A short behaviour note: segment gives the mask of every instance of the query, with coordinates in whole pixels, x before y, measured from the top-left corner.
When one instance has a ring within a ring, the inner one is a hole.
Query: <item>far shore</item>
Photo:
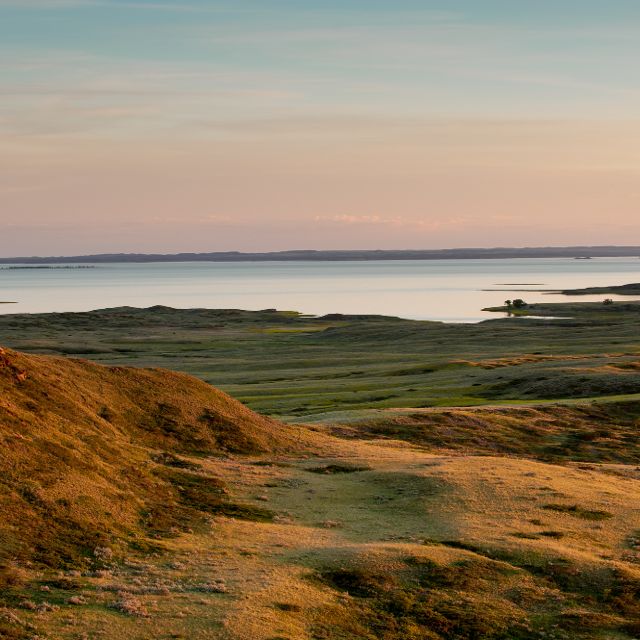
[[[184,262],[253,262],[276,261],[369,261],[392,260],[441,260],[482,259],[547,258],[569,258],[574,259],[624,257],[640,257],[640,246],[567,246],[563,247],[523,247],[461,248],[414,250],[410,249],[394,250],[381,249],[373,250],[291,250],[271,252],[246,252],[232,251],[196,253],[156,254],[130,253],[116,253],[58,256],[0,257],[0,264],[42,264],[115,263]]]
[[[589,295],[612,294],[623,296],[640,296],[640,283],[629,283],[631,284],[596,287],[589,287],[577,289],[522,289],[506,288],[482,289],[482,291],[493,292],[500,292],[523,293],[532,292],[554,294],[572,296]]]

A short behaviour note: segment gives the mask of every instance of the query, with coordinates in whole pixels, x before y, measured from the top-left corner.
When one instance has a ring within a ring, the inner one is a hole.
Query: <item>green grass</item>
[[[564,317],[558,320],[497,317],[479,324],[452,324],[404,320],[392,317],[332,315],[318,319],[288,311],[175,310],[164,307],[145,309],[124,308],[81,313],[0,316],[0,343],[23,351],[72,355],[110,364],[171,368],[193,374],[232,394],[255,410],[297,422],[331,412],[353,412],[394,407],[435,407],[525,403],[631,396],[640,393],[640,341],[637,330],[640,302],[617,302],[609,307],[598,303],[549,303],[532,305],[521,311],[524,315]]]

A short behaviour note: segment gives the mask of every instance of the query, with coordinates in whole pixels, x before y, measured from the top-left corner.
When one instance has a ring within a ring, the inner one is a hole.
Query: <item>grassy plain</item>
[[[309,426],[289,425],[257,415],[199,380],[167,371],[98,366],[82,360],[26,355],[6,350],[0,359],[0,637],[12,640],[469,640],[631,640],[640,634],[640,456],[636,435],[640,420],[639,402],[610,402],[577,406],[400,410],[384,412],[385,421]]]
[[[628,301],[607,306],[596,303],[540,303],[517,311],[518,317],[505,318],[504,309],[498,308],[499,316],[478,324],[451,324],[413,321],[381,316],[344,316],[306,317],[295,312],[218,310],[177,310],[164,307],[145,309],[123,308],[71,314],[0,315],[0,342],[25,352],[79,356],[107,364],[168,368],[192,374],[233,395],[256,411],[290,421],[347,420],[380,409],[539,403],[545,401],[628,397],[640,393],[640,302]]]
[[[120,308],[86,313],[0,316],[0,343],[38,356],[5,351],[0,360],[0,635],[12,640],[162,639],[281,640],[537,640],[630,640],[640,635],[640,451],[637,434],[640,423],[640,301],[609,304],[583,303],[533,305],[476,325],[419,322],[379,316],[306,317],[294,312]],[[218,386],[269,417],[259,416],[196,378]],[[128,366],[173,368],[197,378],[155,369],[132,369]],[[77,356],[116,366],[104,369]]]

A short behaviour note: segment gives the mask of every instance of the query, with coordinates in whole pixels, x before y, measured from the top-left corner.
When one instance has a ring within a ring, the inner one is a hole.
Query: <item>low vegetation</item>
[[[544,505],[543,508],[561,513],[563,513],[587,520],[605,520],[610,518],[614,515],[602,509],[597,510],[587,509],[575,504],[569,505],[554,503]]]
[[[501,315],[478,324],[451,324],[404,320],[392,317],[331,315],[318,318],[292,312],[154,308],[146,309],[120,308],[83,313],[18,315],[0,315],[0,334],[6,344],[22,351],[86,357],[105,364],[162,367],[194,375],[233,395],[255,411],[293,422],[316,420],[336,421],[336,412],[353,414],[383,408],[461,406],[640,394],[640,352],[636,335],[640,302],[617,302],[609,307],[600,303],[570,303],[527,304],[524,308],[495,307]]]
[[[640,425],[640,400],[567,405],[544,405],[528,407],[506,407],[411,410],[391,410],[374,414],[361,420],[354,420],[346,425],[333,425],[332,431],[345,437],[362,438],[391,438],[417,444],[430,450],[447,449],[461,453],[518,456],[556,463],[571,461],[581,462],[635,464],[640,460],[640,443],[637,436]]]
[[[414,322],[390,318],[332,316],[308,319],[295,313],[152,309],[35,316],[0,316],[0,329],[11,344],[54,355],[29,355],[9,349],[0,351],[0,638],[24,640],[75,640],[104,637],[110,640],[202,639],[303,640],[540,640],[631,640],[640,636],[640,512],[629,507],[640,500],[640,475],[638,371],[636,303],[528,306],[516,311],[545,317],[563,315],[571,320],[503,318],[472,326]],[[286,420],[260,415],[205,382],[218,380],[252,404]],[[111,367],[59,355],[72,353],[95,358]],[[154,368],[162,364],[196,374],[197,378]]]

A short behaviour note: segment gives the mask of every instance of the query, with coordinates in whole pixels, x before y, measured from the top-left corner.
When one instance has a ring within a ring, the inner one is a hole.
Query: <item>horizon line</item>
[[[457,247],[433,249],[295,249],[264,251],[240,251],[236,250],[216,251],[147,252],[115,252],[84,254],[37,256],[12,256],[0,257],[0,263],[23,262],[101,261],[117,262],[118,258],[127,261],[166,261],[189,257],[201,261],[256,259],[272,259],[278,257],[290,260],[295,257],[305,256],[317,260],[326,260],[332,257],[338,257],[367,260],[367,256],[375,255],[382,259],[397,257],[413,258],[459,254],[493,254],[493,257],[518,257],[518,254],[527,254],[520,257],[640,257],[640,245],[548,245],[546,246],[529,246]],[[472,259],[474,255],[457,255],[454,257]]]

